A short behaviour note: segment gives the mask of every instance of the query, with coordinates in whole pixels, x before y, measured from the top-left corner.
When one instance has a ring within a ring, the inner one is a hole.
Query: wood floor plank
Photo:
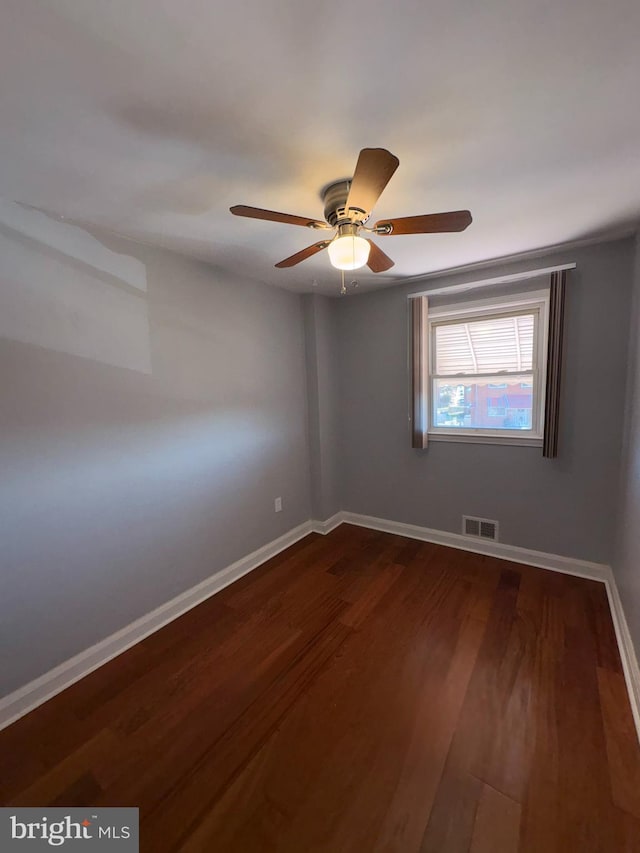
[[[560,751],[557,715],[562,696],[560,672],[564,642],[564,626],[560,618],[561,602],[557,595],[546,593],[543,584],[536,588],[539,632],[532,677],[532,703],[530,709],[530,722],[533,728],[533,751],[525,795],[522,804],[520,853],[535,853],[542,850],[546,853],[562,853],[559,829],[562,809],[560,801],[559,772]],[[543,632],[545,624],[549,631],[548,635]]]
[[[470,849],[470,853],[517,853],[519,845],[520,815],[521,810],[520,805],[488,785],[484,784],[478,805]]]
[[[79,780],[86,775],[87,769],[111,754],[117,747],[117,737],[109,729],[102,729],[95,736],[76,751],[72,753],[48,772],[36,779],[26,788],[13,798],[8,804],[16,806],[30,806],[47,805],[59,799],[61,795],[72,790]]]
[[[520,577],[517,571],[505,567],[501,573],[492,608],[456,730],[449,752],[422,844],[422,851],[468,850],[471,843],[476,815],[483,784],[496,768],[501,769],[497,762],[498,754],[510,760],[509,745],[500,735],[504,710],[511,697],[511,690],[516,680],[520,663],[519,644],[509,641],[518,637],[514,630]],[[517,731],[519,747],[525,736],[522,728]]]
[[[336,624],[309,644],[305,653],[300,655],[261,701],[253,704],[234,722],[214,745],[214,749],[208,750],[183,778],[176,781],[156,807],[148,811],[141,825],[151,849],[161,849],[163,845],[173,846],[185,840],[198,820],[223,792],[226,787],[257,753],[296,701],[297,697],[303,693],[332,656],[337,652],[349,633],[349,628]],[[180,822],[176,821],[175,813],[180,814]],[[171,809],[166,808],[167,799],[171,804]]]
[[[353,603],[346,609],[340,619],[342,623],[354,629],[361,625],[372,610],[384,596],[392,585],[402,573],[404,566],[393,564],[388,566],[384,566],[369,585],[367,590]]]
[[[364,543],[362,548],[343,555],[330,568],[331,575],[341,578],[342,586],[339,594],[342,599],[352,604],[356,603],[364,593],[370,589],[371,582],[378,576],[381,571],[393,565],[398,565],[396,558],[402,554],[406,547],[406,540],[380,533],[376,539],[371,539]]]
[[[440,853],[445,850],[449,853],[466,853],[470,848],[477,811],[483,783],[469,772],[457,753],[450,753],[439,788],[433,812],[426,829],[419,849],[421,853]]]
[[[415,716],[394,790],[378,830],[378,836],[372,849],[387,853],[420,849],[425,827],[431,812],[468,685],[482,641],[486,624],[477,619],[467,618],[460,631],[449,669],[444,680],[431,676],[426,670],[424,686],[416,704]],[[433,697],[437,692],[438,702],[434,704]]]
[[[0,734],[0,803],[39,805],[129,805],[141,808],[142,853],[220,851],[224,853],[370,853],[491,853],[640,852],[640,756],[604,588],[596,582],[344,524],[326,536],[310,535],[86,678]]]
[[[343,602],[329,600],[326,607],[317,609],[307,630],[292,632],[278,624],[274,626],[275,638],[269,638],[267,626],[262,622],[255,623],[258,631],[243,635],[245,641],[233,644],[236,650],[211,676],[202,675],[203,692],[195,702],[190,695],[188,711],[184,712],[183,701],[174,701],[159,707],[157,716],[150,719],[132,737],[134,748],[130,755],[116,762],[102,801],[104,805],[115,805],[122,800],[136,803],[146,812],[167,798],[229,732],[240,718],[252,709],[257,712],[262,701],[270,701],[273,688],[322,637],[325,631],[332,631],[345,606]]]
[[[403,572],[370,618],[375,627],[364,627],[349,637],[338,655],[328,665],[306,697],[288,716],[264,754],[245,770],[244,782],[226,794],[213,812],[197,830],[193,850],[217,840],[224,812],[224,848],[239,851],[247,845],[246,826],[259,823],[263,847],[270,850],[277,840],[269,835],[269,827],[278,828],[280,849],[370,850],[375,824],[402,769],[407,743],[421,723],[415,716],[427,704],[413,699],[423,691],[427,659],[433,659],[441,642],[446,642],[449,648],[441,657],[449,662],[451,645],[455,643],[456,627],[452,623],[446,637],[415,650],[410,666],[396,666],[407,659],[407,649],[420,633],[425,614],[425,603],[439,586],[416,568],[413,574]],[[371,732],[372,738],[353,744],[354,722]],[[274,803],[279,815],[289,814],[286,834],[274,817]],[[243,795],[248,786],[256,794],[250,803]],[[428,720],[423,720],[422,738],[428,730]],[[365,777],[372,783],[363,787],[358,782]],[[263,804],[255,812],[256,802]],[[433,607],[433,614],[443,612]]]
[[[464,748],[473,775],[515,800],[521,801],[529,768],[531,749],[530,705],[531,701],[531,679],[534,656],[535,634],[531,624],[518,609],[520,574],[511,568],[503,570],[494,600],[494,604],[485,638],[471,682],[459,731],[459,737],[468,741],[470,746]]]
[[[343,534],[338,537],[324,537],[313,534],[296,543],[297,549],[292,553],[288,549],[275,557],[258,569],[222,591],[221,596],[228,606],[242,611],[251,612],[257,607],[261,606],[273,596],[285,590],[289,582],[300,574],[300,566],[306,566],[308,571],[319,574],[346,553],[358,549],[364,536],[359,536],[346,541]],[[341,532],[339,527],[335,532]]]
[[[616,806],[640,820],[640,747],[634,726],[623,674],[598,666],[597,673],[599,694],[603,718],[609,771],[613,800]]]
[[[607,851],[610,846],[612,811],[611,788],[596,670],[597,660],[594,637],[585,632],[584,627],[575,626],[569,622],[565,629],[565,648],[557,686],[558,704],[556,712],[558,723],[559,773],[559,798],[561,809],[559,831],[563,849],[588,849],[597,853]]]

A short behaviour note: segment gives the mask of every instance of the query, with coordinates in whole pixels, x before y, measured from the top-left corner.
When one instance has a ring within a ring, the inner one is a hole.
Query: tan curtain
[[[558,451],[559,416],[560,402],[563,338],[565,291],[567,270],[552,272],[550,291],[548,349],[546,387],[543,456],[549,458],[557,457]]]
[[[428,301],[427,297],[417,297],[410,300],[411,310],[411,333],[410,350],[411,372],[411,397],[412,401],[411,424],[412,448],[423,449],[427,447],[428,409],[428,348],[427,335]]]

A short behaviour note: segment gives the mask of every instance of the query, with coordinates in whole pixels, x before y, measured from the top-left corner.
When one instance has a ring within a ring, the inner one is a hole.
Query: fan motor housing
[[[358,208],[351,208],[347,211],[346,205],[351,184],[351,180],[342,180],[331,184],[323,190],[322,195],[324,206],[324,217],[333,228],[346,223],[363,224],[369,217],[370,213]]]

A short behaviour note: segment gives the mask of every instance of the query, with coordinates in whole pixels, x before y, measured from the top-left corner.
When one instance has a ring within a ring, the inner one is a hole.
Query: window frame
[[[549,290],[537,290],[504,296],[468,301],[440,306],[430,306],[426,329],[428,360],[427,388],[428,392],[427,419],[427,433],[429,440],[531,446],[542,446],[544,433],[548,337]],[[436,361],[436,341],[435,328],[440,325],[450,325],[455,322],[470,322],[531,313],[535,313],[532,367],[532,371],[500,371],[489,374],[471,373],[439,375],[434,372]],[[434,425],[436,396],[434,392],[436,379],[452,379],[515,377],[529,374],[533,376],[532,430],[504,429],[499,430],[475,427],[438,427]]]

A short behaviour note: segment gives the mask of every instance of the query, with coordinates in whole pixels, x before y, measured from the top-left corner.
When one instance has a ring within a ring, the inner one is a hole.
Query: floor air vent
[[[497,521],[493,520],[467,516],[463,516],[463,535],[487,540],[498,541],[498,533],[499,525]]]

